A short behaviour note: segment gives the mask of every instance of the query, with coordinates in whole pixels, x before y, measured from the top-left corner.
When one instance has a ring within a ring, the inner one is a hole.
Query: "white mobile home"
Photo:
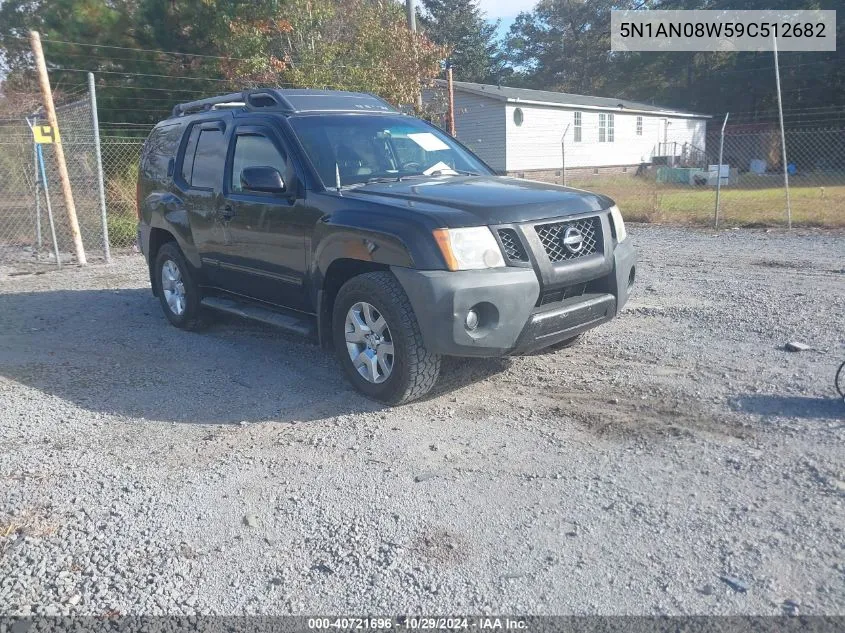
[[[497,171],[529,178],[555,180],[564,162],[567,169],[588,169],[592,173],[627,170],[645,163],[699,163],[704,161],[706,115],[624,100],[454,81],[455,124],[457,138],[469,147]],[[427,92],[426,99],[433,100],[435,92]],[[441,81],[436,94],[443,94]]]

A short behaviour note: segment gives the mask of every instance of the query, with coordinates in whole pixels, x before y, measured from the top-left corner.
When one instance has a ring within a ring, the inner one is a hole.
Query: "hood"
[[[605,210],[614,203],[611,199],[602,195],[556,185],[508,177],[488,176],[440,176],[425,178],[412,178],[395,182],[375,183],[344,191],[344,195],[416,210],[443,219],[442,226],[453,227],[483,224],[489,225],[524,222]]]

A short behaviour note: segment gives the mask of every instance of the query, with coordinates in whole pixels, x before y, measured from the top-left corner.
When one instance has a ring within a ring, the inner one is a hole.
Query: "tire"
[[[195,330],[200,328],[205,324],[202,318],[202,307],[200,303],[202,296],[190,266],[178,246],[175,242],[166,242],[159,250],[155,259],[153,277],[158,297],[165,315],[169,322],[176,327],[187,330]],[[177,302],[168,290],[169,285],[171,290],[181,290],[182,300]],[[173,280],[173,276],[178,276],[178,281]]]
[[[332,320],[332,337],[339,361],[353,386],[368,397],[392,405],[402,404],[423,397],[435,384],[439,374],[441,361],[440,356],[429,352],[425,347],[416,316],[404,291],[394,276],[388,272],[373,272],[354,277],[342,286],[335,299]],[[358,362],[353,362],[353,354]]]

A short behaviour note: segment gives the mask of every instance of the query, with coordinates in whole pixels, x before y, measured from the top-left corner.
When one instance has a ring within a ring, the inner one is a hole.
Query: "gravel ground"
[[[575,348],[519,358],[449,362],[433,397],[401,408],[384,408],[348,388],[332,356],[311,345],[257,325],[224,318],[203,333],[185,333],[168,325],[150,292],[141,256],[119,256],[112,265],[0,277],[0,614],[65,613],[69,614],[412,612],[581,614],[845,614],[845,405],[834,397],[833,373],[845,356],[845,234],[829,232],[700,231],[636,226],[631,232],[641,254],[637,291],[621,317],[586,336]],[[796,339],[811,348],[791,354],[782,345]]]

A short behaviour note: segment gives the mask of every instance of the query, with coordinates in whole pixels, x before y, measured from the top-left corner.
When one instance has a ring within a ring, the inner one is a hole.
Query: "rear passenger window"
[[[270,139],[265,136],[257,134],[241,134],[236,137],[230,186],[233,192],[242,192],[241,173],[244,168],[262,166],[275,167],[279,172],[286,181],[286,160]]]
[[[192,187],[214,189],[219,189],[222,182],[225,157],[225,149],[222,142],[223,138],[223,130],[215,129],[201,129],[198,137],[190,182]]]
[[[141,175],[147,179],[164,182],[168,176],[168,164],[176,155],[182,136],[183,126],[178,124],[158,127],[154,129],[144,144],[140,165]]]
[[[214,128],[203,128],[199,125],[195,125],[192,129],[186,147],[181,168],[181,179],[191,187],[219,190],[222,183],[225,158],[225,147],[223,141],[223,130]]]
[[[182,165],[181,175],[184,182],[190,184],[191,182],[194,160],[197,145],[197,141],[200,131],[200,126],[193,126],[186,148]]]

